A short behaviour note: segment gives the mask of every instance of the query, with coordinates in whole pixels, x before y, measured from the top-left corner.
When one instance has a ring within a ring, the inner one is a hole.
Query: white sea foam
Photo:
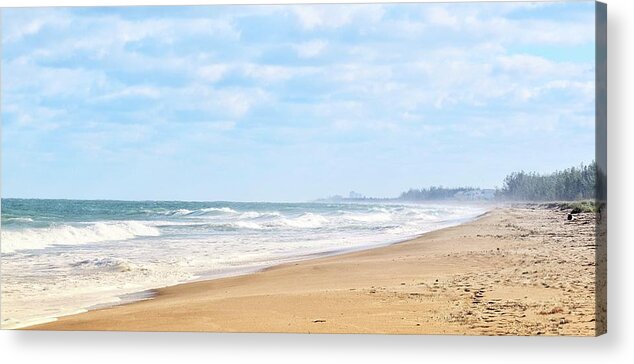
[[[391,221],[393,217],[391,213],[385,212],[379,212],[381,213],[358,214],[348,214],[344,215],[345,218],[351,220],[361,222],[384,222]]]
[[[192,210],[184,209],[179,209],[177,210],[171,211],[167,214],[174,216],[182,216],[192,214],[193,212]]]
[[[329,219],[321,215],[313,213],[307,213],[295,218],[287,218],[280,220],[284,225],[295,228],[316,228],[320,227],[329,222]]]
[[[31,218],[27,217],[11,217],[6,219],[7,221],[24,222],[31,222],[35,221]]]
[[[274,212],[269,211],[265,212],[250,211],[246,211],[246,212],[241,213],[238,218],[241,219],[252,219],[264,217],[278,217],[282,216],[279,212],[273,211]]]
[[[228,207],[223,207],[219,208],[203,208],[197,211],[199,211],[203,213],[214,212],[218,212],[229,213],[233,214],[237,213],[237,211]]]
[[[262,214],[258,212],[254,211],[249,211],[242,213],[239,217],[239,219],[253,219],[262,216]]]
[[[247,221],[237,221],[230,225],[237,228],[248,229],[261,230],[266,228],[266,227],[262,225],[255,222]]]
[[[174,220],[155,220],[153,221],[143,221],[142,224],[152,227],[158,227],[158,228],[170,226],[203,226],[208,225],[208,222],[197,220],[176,221]]]
[[[147,236],[160,236],[160,231],[155,227],[149,226],[137,221],[123,221],[119,222],[100,222],[77,226],[65,225],[57,226],[46,228],[37,228],[17,230],[2,230],[1,235],[1,253],[10,253],[21,250],[43,249],[55,245],[76,245],[108,241],[128,240],[136,237]]]
[[[95,258],[91,259],[87,259],[74,262],[69,265],[75,269],[88,270],[110,271],[119,272],[127,272],[140,267],[133,264],[128,261],[122,259],[104,258]]]
[[[220,208],[213,207],[208,208],[204,208],[192,210],[188,209],[183,209],[169,210],[161,212],[157,212],[150,210],[145,210],[145,212],[150,214],[155,213],[168,216],[179,217],[195,217],[202,216],[210,214],[215,214],[219,213],[226,214],[237,214],[237,211],[228,207],[218,207]]]

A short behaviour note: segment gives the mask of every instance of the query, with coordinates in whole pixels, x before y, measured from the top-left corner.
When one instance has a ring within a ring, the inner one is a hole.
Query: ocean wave
[[[217,212],[229,213],[233,214],[238,212],[237,211],[228,207],[215,208],[211,207],[213,208],[203,208],[195,211],[198,211],[202,213]]]
[[[330,222],[327,218],[318,214],[310,213],[306,213],[297,217],[285,217],[278,213],[264,213],[260,214],[250,213],[246,213],[240,216],[237,220],[219,224],[208,225],[216,229],[223,230],[227,228],[231,230],[236,229],[258,230],[285,229],[295,229],[299,230],[303,229],[318,228]],[[263,217],[271,217],[268,219],[256,220]]]
[[[239,221],[232,223],[231,226],[236,228],[243,229],[262,230],[268,228],[265,226],[254,222],[248,221]]]
[[[140,222],[134,221],[123,221],[119,222],[100,222],[87,225],[74,226],[68,225],[55,226],[47,228],[38,228],[14,230],[3,230],[1,233],[1,253],[9,253],[21,250],[43,249],[55,245],[77,245],[108,241],[129,240],[137,237],[150,236],[160,236],[160,231],[155,227],[146,225]]]
[[[186,209],[177,209],[179,210],[175,210],[167,212],[168,215],[173,216],[183,216],[188,215],[193,213],[194,211]]]
[[[195,227],[206,226],[210,223],[203,221],[189,220],[185,221],[179,220],[152,220],[148,221],[143,221],[143,225],[160,228],[169,227]]]
[[[321,215],[312,213],[306,213],[296,218],[289,219],[285,218],[281,220],[282,224],[290,227],[297,228],[316,228],[320,227],[329,222],[329,219]]]
[[[382,212],[378,213],[358,214],[348,214],[344,215],[344,218],[350,220],[358,222],[365,222],[369,223],[378,222],[384,222],[391,221],[394,217],[388,212]]]
[[[117,259],[107,258],[94,258],[92,259],[87,259],[75,262],[70,264],[70,266],[77,269],[88,270],[94,270],[116,272],[129,272],[138,268],[138,266],[127,261]]]
[[[186,209],[167,210],[159,211],[145,210],[144,212],[147,214],[157,214],[165,216],[181,217],[198,216],[202,216],[212,214],[219,214],[217,213],[226,214],[237,214],[237,211],[228,207],[218,207],[220,208],[212,207],[207,208],[195,209],[194,210]]]
[[[278,212],[263,212],[251,211],[247,211],[243,213],[242,213],[237,217],[240,219],[253,219],[265,217],[281,217],[282,215]]]
[[[237,211],[228,207],[221,207],[219,208],[212,207],[208,208],[204,208],[193,210],[187,210],[183,209],[181,210],[177,210],[171,215],[177,217],[196,218],[203,218],[209,216],[219,216],[230,214],[230,215],[237,214]]]
[[[6,221],[21,222],[31,222],[35,221],[31,218],[29,217],[9,217],[5,219]]]

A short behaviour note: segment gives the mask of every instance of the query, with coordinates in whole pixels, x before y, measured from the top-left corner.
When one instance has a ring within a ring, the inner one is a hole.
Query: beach
[[[595,306],[595,290],[604,288],[605,282],[595,282],[595,213],[580,213],[568,221],[567,212],[556,207],[526,205],[495,208],[474,221],[426,233],[417,238],[384,247],[278,265],[252,274],[176,285],[156,290],[152,299],[62,317],[53,322],[27,327],[32,330],[196,331],[229,332],[351,333],[488,335],[594,335],[602,333],[605,327],[604,303]]]
[[[483,204],[415,203],[401,201],[365,202],[248,203],[234,202],[33,200],[4,199],[2,205],[1,306],[2,328],[14,329],[51,321],[56,318],[107,306],[120,305],[150,295],[153,290],[184,283],[241,275],[286,263],[374,248],[412,239],[424,233],[472,220],[488,210]]]

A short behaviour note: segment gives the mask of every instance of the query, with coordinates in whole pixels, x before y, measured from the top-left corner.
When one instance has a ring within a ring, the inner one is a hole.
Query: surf
[[[67,225],[53,226],[45,228],[31,228],[16,230],[7,230],[3,229],[1,233],[1,253],[11,253],[22,250],[34,250],[43,249],[57,245],[77,245],[109,241],[130,240],[138,237],[153,236],[158,236],[161,234],[158,228],[141,223],[137,221],[122,221],[118,222],[100,222],[83,225]]]

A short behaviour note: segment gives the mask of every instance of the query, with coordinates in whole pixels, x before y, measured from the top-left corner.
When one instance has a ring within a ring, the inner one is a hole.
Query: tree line
[[[411,189],[400,194],[399,199],[406,200],[440,200],[453,199],[458,193],[462,193],[476,190],[476,188],[471,187],[467,187],[447,188],[440,186],[434,186],[427,188],[415,189]]]
[[[585,199],[595,199],[597,183],[597,172],[596,161],[592,163],[562,170],[547,174],[540,174],[533,172],[526,172],[522,171],[512,173],[506,176],[503,183],[503,187],[498,191],[497,195],[504,199],[534,201],[550,201],[563,200],[567,201]]]
[[[399,200],[420,201],[461,199],[466,195],[471,195],[478,199],[518,200],[525,201],[570,201],[588,199],[594,199],[597,195],[596,191],[606,185],[605,173],[597,173],[597,166],[595,160],[587,165],[582,164],[578,166],[546,174],[541,174],[534,172],[513,172],[505,177],[502,188],[496,188],[494,194],[478,194],[478,192],[491,191],[472,187],[462,187],[448,188],[440,186],[434,186],[426,188],[410,189],[399,196]]]

